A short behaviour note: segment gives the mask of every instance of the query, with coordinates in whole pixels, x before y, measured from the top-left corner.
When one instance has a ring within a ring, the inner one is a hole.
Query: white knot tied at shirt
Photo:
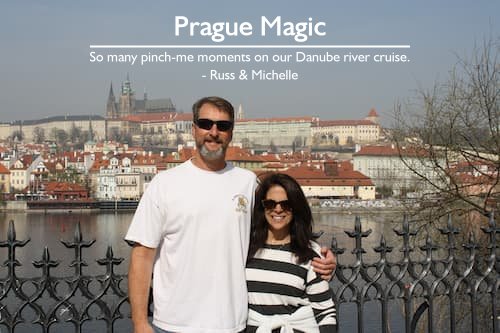
[[[309,306],[303,306],[291,314],[275,315],[269,316],[263,315],[253,310],[249,310],[247,325],[258,327],[255,333],[272,333],[273,329],[281,328],[280,333],[293,333],[293,328],[308,333],[320,333],[318,325],[314,316],[313,309]]]

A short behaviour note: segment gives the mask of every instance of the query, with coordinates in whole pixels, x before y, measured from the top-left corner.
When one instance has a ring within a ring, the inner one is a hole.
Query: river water
[[[96,259],[104,258],[108,247],[112,247],[115,257],[120,257],[125,259],[114,271],[119,274],[126,274],[130,247],[123,239],[133,215],[129,212],[112,213],[92,212],[28,213],[0,213],[0,241],[6,241],[9,221],[14,221],[17,240],[31,239],[26,246],[16,249],[16,257],[22,265],[16,268],[17,276],[22,277],[38,276],[41,272],[30,263],[41,259],[44,247],[48,247],[51,259],[60,261],[59,267],[53,270],[57,276],[72,275],[72,269],[68,267],[74,257],[74,251],[66,248],[59,240],[73,241],[75,227],[79,222],[84,240],[96,240],[92,246],[83,250],[83,258],[88,264],[83,273],[90,275],[104,274],[103,268],[96,264]],[[315,230],[324,232],[318,241],[323,245],[330,246],[332,237],[336,236],[338,247],[347,248],[344,255],[338,258],[339,262],[346,264],[355,261],[351,251],[354,246],[354,240],[345,235],[344,230],[353,230],[355,217],[352,213],[314,212]],[[360,215],[363,230],[372,229],[371,235],[362,241],[367,253],[363,256],[369,261],[375,261],[379,256],[372,251],[377,246],[383,233],[390,244],[393,233],[392,229],[397,225],[393,221],[400,221],[402,216],[381,212]],[[356,306],[352,304],[343,304],[337,307],[340,320],[340,332],[357,332]],[[375,304],[366,304],[363,324],[367,332],[380,331],[380,307]],[[402,322],[399,305],[391,309],[391,327],[394,332],[400,331]],[[38,325],[19,325],[14,332],[21,333],[42,332]],[[131,332],[130,323],[128,319],[117,323],[115,332]],[[72,326],[62,326],[58,324],[50,332],[73,332]],[[103,326],[85,325],[84,332],[97,332],[104,331]],[[0,262],[3,263],[7,258],[7,248],[0,248]],[[5,277],[6,268],[0,266],[0,278]],[[0,333],[7,332],[6,328],[0,324]]]

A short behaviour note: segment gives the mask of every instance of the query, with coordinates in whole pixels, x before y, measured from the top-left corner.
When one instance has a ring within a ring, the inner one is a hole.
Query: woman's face
[[[273,200],[275,204],[281,202],[288,200],[287,194],[284,188],[278,185],[275,185],[270,188],[266,194],[265,200],[267,203],[268,208],[264,208],[265,217],[268,223],[269,227],[269,231],[281,236],[287,235],[289,232],[289,225],[293,217],[293,214],[287,203],[277,204],[271,210],[270,206],[273,206]]]

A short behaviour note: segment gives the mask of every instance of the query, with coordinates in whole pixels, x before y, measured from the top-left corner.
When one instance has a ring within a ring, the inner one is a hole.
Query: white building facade
[[[250,119],[242,119],[236,121],[233,136],[233,143],[240,144],[244,147],[252,147],[261,146],[268,147],[272,145],[279,146],[290,146],[301,147],[310,146],[312,141],[311,130],[313,123],[319,120],[313,117],[288,117],[284,118],[272,118]]]
[[[401,150],[401,154],[395,146],[365,146],[353,155],[353,164],[354,170],[362,173],[371,178],[377,187],[384,187],[392,189],[393,195],[399,196],[408,193],[424,194],[432,192],[434,188],[429,183],[416,174],[417,173],[437,184],[441,181],[438,177],[435,167],[425,155],[425,152],[415,153]]]

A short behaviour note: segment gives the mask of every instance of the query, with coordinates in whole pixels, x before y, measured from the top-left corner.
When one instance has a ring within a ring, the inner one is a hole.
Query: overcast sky
[[[207,94],[227,97],[236,107],[241,103],[247,117],[288,116],[310,115],[328,119],[356,119],[364,117],[373,106],[387,122],[395,102],[413,96],[415,89],[430,87],[437,80],[443,81],[459,56],[465,56],[487,35],[499,36],[500,28],[498,21],[500,1],[460,1],[297,1],[291,0],[255,1],[127,1],[4,1],[0,13],[0,122],[70,114],[104,114],[109,85],[113,82],[116,96],[128,72],[137,97],[141,99],[145,88],[150,99],[170,97],[178,109],[188,112],[194,100]],[[91,63],[89,55],[93,50],[105,55],[109,53],[132,54],[143,53],[200,54],[204,53],[241,54],[293,54],[298,51],[316,54],[381,54],[406,54],[411,61],[406,63],[324,63],[320,64],[288,63],[187,64],[163,63],[140,65],[100,63]],[[188,45],[193,44],[219,45],[224,44],[257,45],[285,44],[290,45],[371,45],[375,44],[410,45],[411,49],[312,49],[302,50],[280,49],[233,49],[201,50],[183,49],[91,50],[90,44]],[[215,43],[208,37],[189,37],[184,29],[178,38],[174,33],[174,16],[185,16],[194,22],[251,22],[254,35],[245,37],[228,37],[223,43]],[[281,15],[282,21],[299,22],[304,21],[325,22],[325,36],[310,37],[305,43],[298,43],[291,37],[260,36],[260,21],[262,16],[272,19]],[[300,76],[297,81],[272,81],[242,80],[216,81],[201,76],[210,74],[211,68],[220,72],[236,72],[236,78],[241,70],[291,70]]]

